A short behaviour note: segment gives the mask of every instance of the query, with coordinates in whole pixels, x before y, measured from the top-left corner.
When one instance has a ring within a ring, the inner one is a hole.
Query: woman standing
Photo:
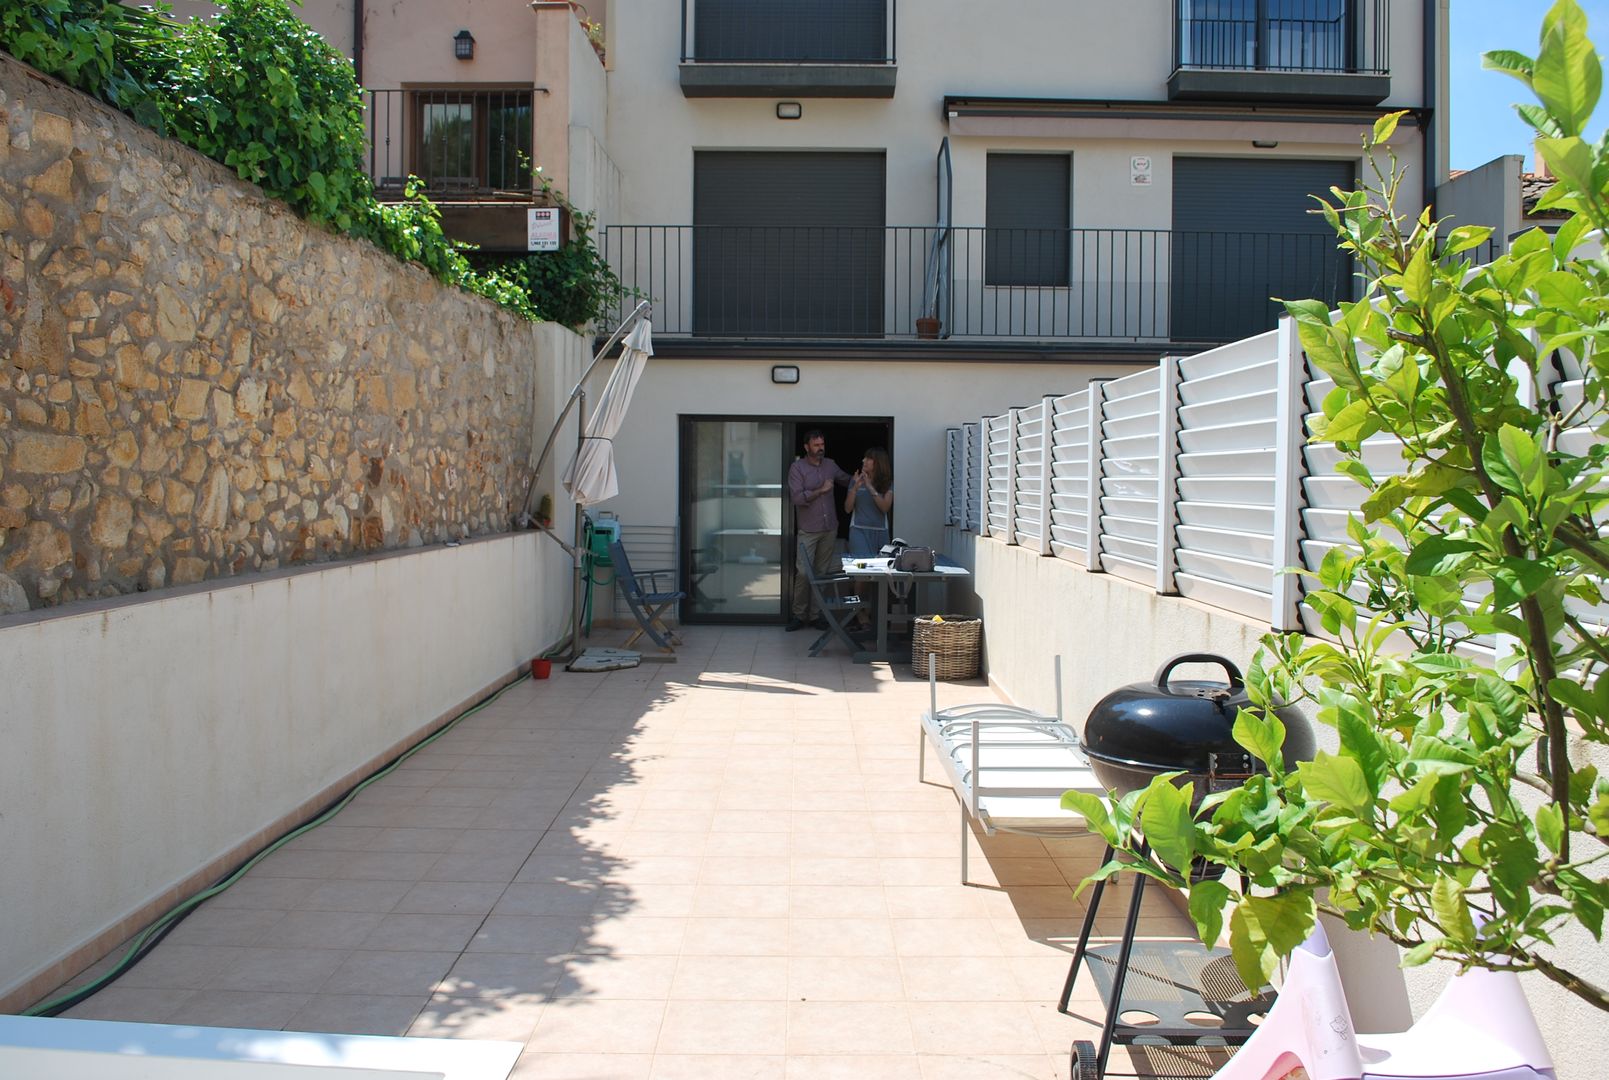
[[[850,516],[848,539],[849,555],[854,558],[875,557],[890,538],[890,513],[893,501],[892,472],[889,455],[882,447],[874,447],[865,452],[861,468],[852,479],[845,499],[845,510]]]

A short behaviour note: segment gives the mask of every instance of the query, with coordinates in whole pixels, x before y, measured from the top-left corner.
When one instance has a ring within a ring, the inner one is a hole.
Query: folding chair
[[[850,630],[845,621],[846,616],[865,609],[860,597],[853,592],[853,583],[847,575],[834,575],[819,579],[815,574],[805,546],[801,541],[798,550],[797,568],[804,574],[814,599],[815,605],[827,622],[828,627],[809,648],[809,656],[817,657],[835,637],[843,642],[852,655],[861,650],[861,643]]]
[[[624,642],[627,649],[646,633],[665,653],[674,652],[673,646],[681,643],[680,637],[664,623],[663,618],[672,605],[684,599],[686,595],[683,591],[661,591],[658,579],[662,576],[674,577],[674,571],[668,569],[634,572],[621,542],[615,541],[608,546],[617,583],[638,623],[638,629]]]

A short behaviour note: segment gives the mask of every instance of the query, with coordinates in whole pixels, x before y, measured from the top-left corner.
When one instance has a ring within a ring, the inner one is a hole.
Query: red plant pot
[[[542,680],[550,677],[552,664],[550,660],[543,658],[535,658],[531,660],[530,668],[533,679]]]

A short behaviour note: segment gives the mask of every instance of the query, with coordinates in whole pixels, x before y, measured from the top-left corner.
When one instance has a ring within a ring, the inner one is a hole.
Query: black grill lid
[[[1227,658],[1213,654],[1183,653],[1164,662],[1151,683],[1133,683],[1111,692],[1095,705],[1086,721],[1083,746],[1092,761],[1158,772],[1178,770],[1202,774],[1213,771],[1213,753],[1240,758],[1244,753],[1232,736],[1236,713],[1250,704],[1239,668]],[[1294,710],[1277,710],[1287,729],[1284,757],[1289,765],[1312,756],[1312,732],[1305,719]],[[1173,679],[1173,670],[1187,663],[1215,664],[1225,670],[1228,682]]]

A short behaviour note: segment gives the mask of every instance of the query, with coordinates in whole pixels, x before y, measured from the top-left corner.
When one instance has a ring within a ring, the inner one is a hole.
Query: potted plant
[[[1554,236],[1533,229],[1484,266],[1471,265],[1491,229],[1398,218],[1392,209],[1403,175],[1386,146],[1401,113],[1382,118],[1365,142],[1374,182],[1321,203],[1321,211],[1369,282],[1364,299],[1332,311],[1317,301],[1287,301],[1309,363],[1336,381],[1312,434],[1344,452],[1343,470],[1367,490],[1349,545],[1328,552],[1304,601],[1328,637],[1267,636],[1246,679],[1256,710],[1237,716],[1235,737],[1268,771],[1199,802],[1162,779],[1120,800],[1064,796],[1121,854],[1094,877],[1131,869],[1189,891],[1189,909],[1204,941],[1218,939],[1227,906],[1234,959],[1248,987],[1263,984],[1324,912],[1400,945],[1405,967],[1440,958],[1467,967],[1536,972],[1599,1009],[1609,1010],[1609,989],[1584,974],[1580,957],[1554,947],[1557,934],[1574,924],[1600,940],[1609,893],[1609,785],[1590,761],[1609,741],[1609,642],[1595,612],[1609,574],[1609,452],[1602,433],[1609,411],[1609,263],[1595,234],[1609,236],[1609,142],[1581,138],[1600,92],[1600,66],[1576,0],[1559,0],[1544,20],[1539,54],[1487,53],[1486,64],[1526,82],[1540,102],[1519,107],[1558,183],[1539,204],[1572,213]],[[1336,731],[1339,749],[1287,770],[1279,758],[1284,732],[1272,706],[1301,700]],[[1406,467],[1400,475],[1375,476],[1364,462],[1363,443],[1381,432],[1401,439]],[[1245,875],[1253,887],[1241,896],[1217,880],[1188,886],[1191,863],[1200,857]]]

